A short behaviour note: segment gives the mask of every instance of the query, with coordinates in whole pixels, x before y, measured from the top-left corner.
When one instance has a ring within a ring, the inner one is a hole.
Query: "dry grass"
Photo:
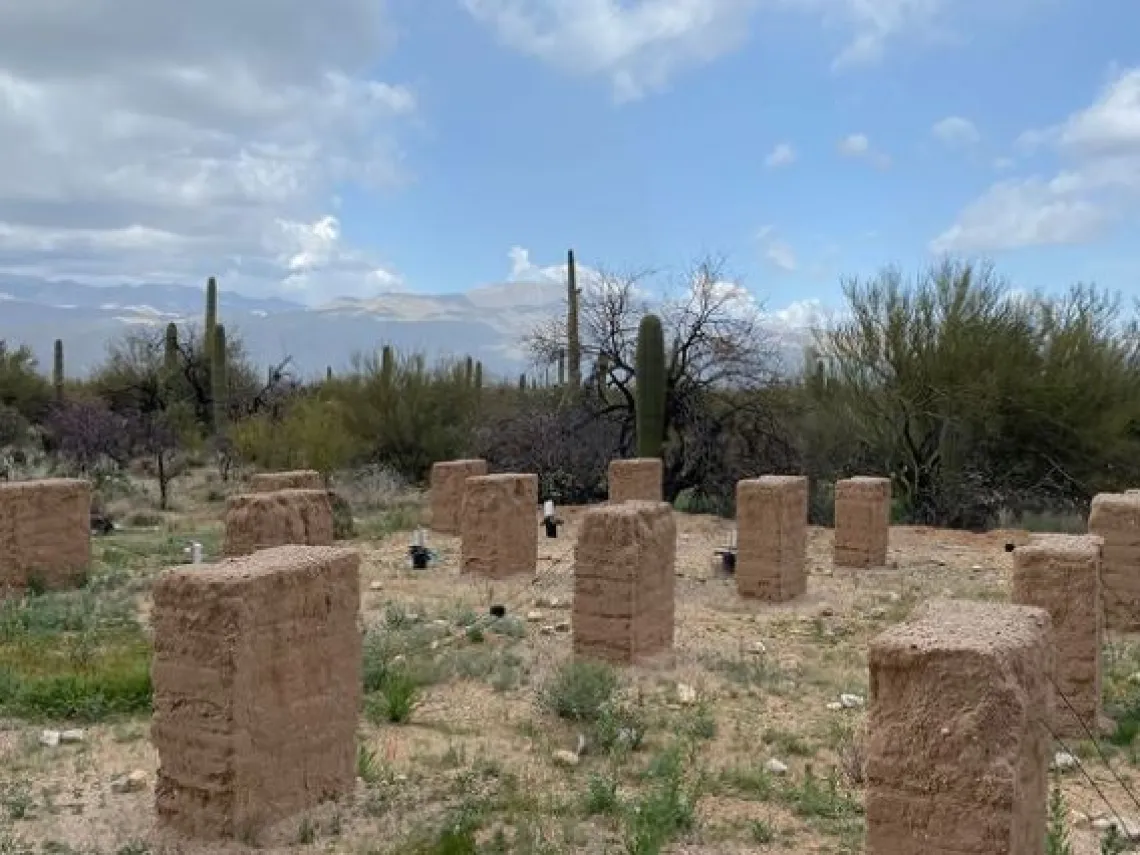
[[[890,567],[871,571],[834,571],[830,561],[831,532],[816,528],[809,533],[809,595],[792,605],[773,607],[738,599],[733,583],[714,572],[713,549],[724,544],[729,524],[711,517],[679,515],[676,654],[672,663],[620,672],[611,697],[604,674],[569,673],[570,635],[554,627],[569,620],[573,544],[582,510],[569,508],[558,539],[540,538],[539,572],[533,581],[483,584],[459,577],[457,539],[434,538],[439,560],[425,572],[409,568],[405,529],[416,523],[415,503],[396,493],[372,501],[359,521],[368,696],[360,727],[360,777],[355,797],[269,829],[259,840],[215,846],[175,840],[153,826],[152,793],[111,794],[110,781],[129,770],[156,771],[145,715],[126,715],[93,724],[83,744],[44,748],[37,743],[41,724],[12,718],[0,731],[0,853],[229,853],[256,844],[261,852],[430,853],[603,853],[861,852],[862,848],[862,710],[828,710],[841,693],[866,694],[866,649],[869,639],[931,595],[1006,599],[1010,566],[1002,532],[976,535],[909,528],[893,529]],[[218,482],[188,479],[177,511],[155,516],[148,530],[127,530],[97,541],[99,561],[122,581],[105,596],[133,602],[145,633],[148,580],[192,537],[215,553],[223,490]],[[1140,659],[1136,646],[1116,639],[1107,658],[1106,697],[1116,707],[1138,706]],[[1068,773],[1063,784],[1070,808],[1090,816],[1107,812],[1092,786],[1077,773]],[[1116,807],[1130,817],[1140,813],[1099,760],[1089,759],[1091,774]],[[1123,776],[1133,775],[1137,758],[1132,748],[1106,745],[1112,765]],[[1073,830],[1075,855],[1098,852],[1095,832],[1078,818]],[[559,766],[553,752],[576,749],[582,737],[587,747],[577,767]],[[773,757],[790,767],[784,776],[764,769]],[[507,619],[489,618],[491,604],[506,605]],[[679,683],[696,690],[696,699],[683,704]]]

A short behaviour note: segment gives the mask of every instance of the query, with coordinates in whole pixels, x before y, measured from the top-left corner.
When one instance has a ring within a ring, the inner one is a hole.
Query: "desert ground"
[[[739,852],[834,853],[863,851],[861,732],[867,691],[866,651],[869,640],[931,596],[1007,600],[1012,559],[1003,546],[1027,536],[1018,530],[975,534],[906,527],[892,528],[889,566],[864,572],[832,568],[830,530],[809,530],[807,597],[782,607],[740,599],[713,552],[728,541],[730,521],[678,513],[675,656],[652,666],[616,670],[572,664],[569,624],[575,535],[585,508],[560,508],[566,523],[555,540],[539,534],[539,562],[535,578],[494,584],[459,577],[457,538],[428,535],[436,557],[427,570],[412,570],[406,552],[424,497],[408,493],[360,514],[353,546],[360,550],[367,700],[360,721],[357,790],[352,797],[282,823],[253,838],[222,844],[181,840],[154,824],[153,785],[158,759],[148,740],[148,716],[102,703],[89,703],[77,721],[53,718],[56,700],[27,701],[0,724],[0,853],[72,853],[118,855],[260,852],[426,853],[735,853]],[[93,539],[93,576],[87,590],[4,604],[0,646],[0,676],[67,670],[105,676],[145,665],[149,583],[198,539],[210,558],[218,553],[221,505],[216,486],[208,497]],[[1131,742],[1140,694],[1140,647],[1133,638],[1109,638],[1104,656],[1106,709],[1121,723],[1113,739],[1062,746],[1080,761],[1059,774],[1075,855],[1096,854],[1107,817],[1140,818],[1134,783],[1138,759]],[[43,745],[44,730],[79,729],[58,745]],[[93,677],[74,691],[98,694]],[[505,617],[490,616],[491,605],[505,606]]]

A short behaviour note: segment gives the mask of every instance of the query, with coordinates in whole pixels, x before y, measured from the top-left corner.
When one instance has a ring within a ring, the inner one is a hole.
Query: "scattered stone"
[[[788,766],[784,763],[776,758],[772,758],[765,764],[765,768],[769,773],[777,775],[785,775],[788,771]]]
[[[383,590],[383,583],[379,581],[373,581],[369,586],[371,591],[379,591]]]
[[[979,571],[983,570],[983,569],[982,565],[981,565],[976,564],[971,566],[971,570],[974,571]]]
[[[85,732],[81,729],[70,729],[61,732],[58,737],[62,743],[79,743],[85,741]]]
[[[696,703],[697,699],[697,691],[691,686],[684,683],[677,683],[677,697],[679,702],[683,705],[691,705]]]
[[[834,608],[828,605],[825,605],[819,609],[818,615],[821,617],[831,617],[835,615],[835,611]]]
[[[586,753],[588,745],[587,740],[584,734],[579,733],[577,743],[576,753],[580,756]]]
[[[898,593],[893,591],[888,593],[887,598],[889,602],[894,603],[899,603],[901,600],[901,595]]]
[[[753,641],[748,646],[748,652],[755,655],[764,655],[767,651],[766,646],[760,641]]]
[[[544,615],[542,611],[536,610],[532,610],[527,613],[526,620],[533,623],[542,621]]]
[[[571,628],[570,622],[566,621],[562,621],[555,624],[555,631],[562,633],[569,632]]]
[[[881,619],[885,618],[887,614],[887,610],[882,607],[875,607],[870,610],[869,617],[873,619]]]
[[[1076,757],[1069,753],[1064,751],[1059,751],[1054,754],[1052,763],[1052,767],[1059,771],[1065,771],[1073,769],[1078,765],[1078,761]]]
[[[579,755],[573,751],[565,750],[558,750],[553,753],[552,758],[556,764],[568,767],[574,767],[578,765],[580,761]]]
[[[138,792],[144,789],[147,783],[147,774],[141,770],[135,770],[128,774],[115,778],[111,783],[111,792],[117,794],[124,794]]]
[[[839,698],[840,706],[846,709],[852,709],[864,707],[864,698],[858,695],[850,694],[841,694]]]
[[[828,710],[834,711],[838,711],[843,709],[843,705],[839,702],[829,702],[826,706]]]
[[[39,739],[40,744],[49,747],[55,747],[59,745],[61,740],[61,735],[59,731],[49,730],[43,730]]]
[[[556,630],[555,625],[545,625],[541,627],[540,632],[543,635],[549,636],[554,634]]]
[[[537,597],[534,603],[535,607],[541,609],[555,609],[566,608],[567,604],[563,603],[559,598],[552,596],[548,597]]]

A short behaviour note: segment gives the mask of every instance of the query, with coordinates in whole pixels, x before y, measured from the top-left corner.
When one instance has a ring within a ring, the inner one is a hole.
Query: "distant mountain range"
[[[229,330],[240,334],[253,361],[267,366],[291,355],[296,370],[306,377],[320,376],[330,364],[335,371],[347,368],[354,353],[371,352],[383,344],[424,352],[430,357],[470,355],[483,361],[487,373],[514,376],[528,367],[520,339],[543,320],[564,310],[564,287],[552,282],[501,282],[453,294],[387,293],[368,299],[341,299],[314,308],[282,298],[258,298],[222,291],[219,295],[219,315]],[[67,376],[82,377],[105,359],[108,344],[133,326],[201,322],[204,308],[204,288],[178,285],[91,286],[69,281],[51,281],[27,277],[0,278],[0,339],[31,346],[45,371],[50,364],[54,339],[65,341]],[[777,336],[789,368],[800,364],[804,344],[808,341],[810,318],[798,312],[795,317],[773,318],[773,333]]]

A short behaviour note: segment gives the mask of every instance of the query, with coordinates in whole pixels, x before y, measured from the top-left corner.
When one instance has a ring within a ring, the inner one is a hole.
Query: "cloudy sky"
[[[1140,5],[1130,0],[433,0],[43,0],[0,3],[0,272],[104,283],[197,281],[217,273],[226,289],[313,301],[391,289],[456,291],[557,265],[569,245],[591,264],[679,266],[703,251],[727,252],[732,269],[774,309],[805,298],[837,303],[840,275],[869,273],[889,262],[914,270],[940,253],[991,257],[1019,286],[1057,288],[1079,279],[1140,292]]]

